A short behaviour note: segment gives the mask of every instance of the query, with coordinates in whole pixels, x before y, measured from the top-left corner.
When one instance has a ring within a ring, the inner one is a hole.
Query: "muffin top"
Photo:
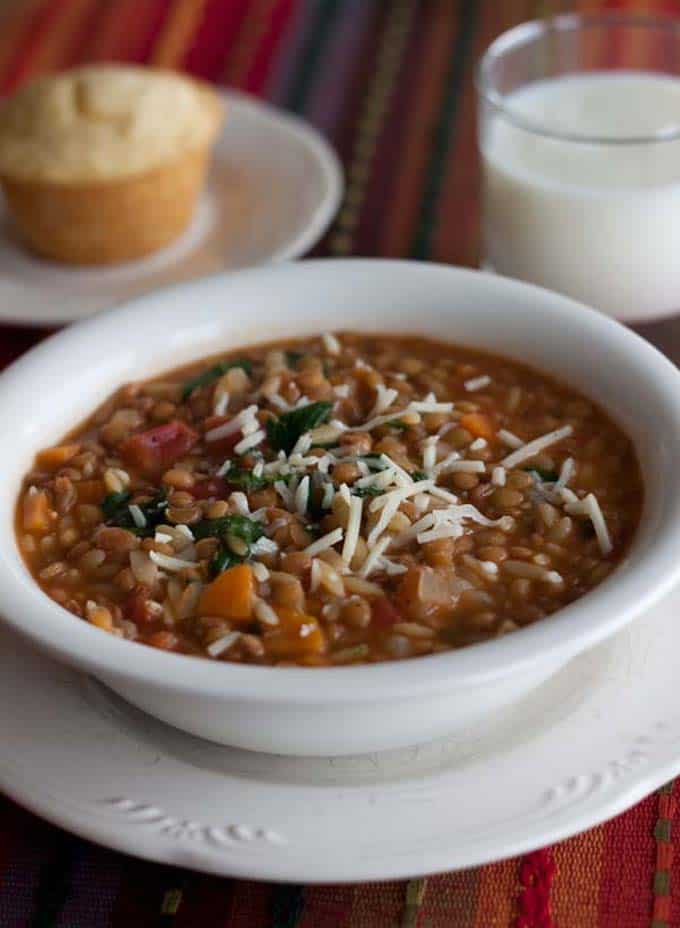
[[[206,85],[173,72],[139,67],[106,65],[84,67],[37,79],[21,89],[0,108],[0,174],[16,180],[71,184],[117,180],[146,171],[173,160],[190,150],[209,144],[214,140],[223,118],[221,103],[216,93]]]

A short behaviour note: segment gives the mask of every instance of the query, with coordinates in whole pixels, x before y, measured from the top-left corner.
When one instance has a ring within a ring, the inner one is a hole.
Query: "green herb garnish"
[[[199,375],[189,380],[184,384],[181,397],[183,403],[188,399],[195,389],[213,383],[230,370],[236,368],[242,368],[249,376],[252,372],[252,364],[249,360],[243,359],[238,359],[234,361],[220,362],[211,368]]]
[[[535,467],[528,467],[523,469],[537,479],[542,482],[554,483],[559,479],[559,475],[555,472]]]
[[[289,368],[296,369],[298,364],[301,359],[305,356],[304,353],[292,350],[290,350],[285,352],[286,361]]]
[[[374,453],[369,453],[362,456],[362,460],[366,463],[369,468],[380,471],[385,469],[385,466],[382,460],[382,454]]]
[[[128,503],[131,498],[131,493],[127,492],[112,492],[103,499],[100,506],[107,521],[115,518],[121,509],[126,508]]]
[[[272,485],[277,481],[289,479],[278,474],[263,474],[259,476],[255,476],[251,471],[241,468],[232,466],[226,474],[224,480],[231,486],[238,487],[247,493],[265,488]]]
[[[417,482],[425,480],[430,479],[428,474],[424,471],[420,470],[416,470],[411,475],[414,482]]]
[[[370,486],[352,488],[352,494],[359,497],[375,497],[383,494],[384,490],[383,490],[375,486]]]
[[[405,431],[410,427],[405,423],[398,419],[392,419],[385,423],[388,426],[393,429],[400,431]]]
[[[210,574],[214,577],[231,567],[242,562],[242,559],[229,550],[223,543],[222,543],[213,558],[210,565]]]
[[[316,402],[290,411],[276,418],[268,419],[267,424],[267,433],[270,446],[276,451],[282,450],[287,454],[289,454],[302,434],[315,428],[326,422],[330,416],[333,404],[329,402]]]
[[[167,498],[163,492],[147,502],[138,504],[145,519],[145,525],[141,527],[136,525],[129,508],[129,501],[132,497],[129,492],[108,494],[102,501],[100,505],[105,516],[107,525],[122,528],[140,537],[146,537],[153,536],[157,525],[165,521],[168,504]]]
[[[198,540],[209,537],[217,537],[223,539],[228,535],[233,535],[241,539],[249,545],[257,541],[264,533],[260,523],[245,516],[237,515],[231,515],[213,519],[206,519],[192,526],[193,537]]]
[[[231,515],[220,518],[204,520],[191,527],[195,540],[211,537],[219,538],[220,545],[210,564],[211,575],[215,576],[227,569],[246,560],[251,555],[250,546],[265,534],[260,523],[245,516]],[[247,551],[242,555],[237,554],[231,549],[228,536],[234,536],[242,540],[247,546]]]

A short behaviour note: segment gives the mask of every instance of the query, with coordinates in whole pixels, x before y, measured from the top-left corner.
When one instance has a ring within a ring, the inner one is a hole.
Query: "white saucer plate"
[[[312,248],[325,232],[338,209],[343,190],[342,169],[335,154],[324,138],[305,122],[274,107],[234,91],[222,91],[227,116],[223,133],[215,145],[209,178],[189,229],[175,243],[145,259],[104,268],[74,267],[40,259],[27,252],[16,239],[9,215],[0,195],[0,322],[47,328],[75,321],[157,288],[221,271],[298,258]]]
[[[377,755],[333,759],[272,756],[225,748],[188,736],[133,709],[96,682],[37,654],[6,630],[0,632],[0,789],[38,815],[96,842],[144,858],[218,874],[283,881],[334,882],[400,878],[482,864],[560,840],[618,814],[680,772],[680,711],[677,699],[680,591],[676,591],[650,614],[567,667],[526,701],[495,723],[425,747]]]

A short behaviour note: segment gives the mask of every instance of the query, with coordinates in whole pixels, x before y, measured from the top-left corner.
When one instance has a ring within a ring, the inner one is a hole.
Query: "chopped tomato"
[[[182,421],[173,421],[134,435],[127,439],[121,447],[121,453],[127,462],[145,471],[156,471],[169,466],[185,454],[195,445],[199,438],[198,434]]]
[[[393,625],[403,620],[401,613],[387,597],[380,597],[372,601],[372,621],[376,626],[385,628]]]
[[[198,482],[194,484],[190,491],[196,499],[207,499],[211,497],[222,499],[228,495],[228,487],[224,478],[218,477],[213,477]]]
[[[138,625],[146,625],[158,619],[158,614],[153,610],[150,590],[145,586],[140,584],[131,591],[126,600],[124,606],[125,617],[129,620]]]

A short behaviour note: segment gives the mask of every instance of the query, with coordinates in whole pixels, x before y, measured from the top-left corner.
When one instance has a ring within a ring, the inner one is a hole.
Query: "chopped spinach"
[[[585,538],[593,538],[596,534],[594,526],[592,522],[591,523],[590,519],[581,522],[580,525],[582,533]]]
[[[215,537],[223,539],[229,534],[234,535],[250,545],[263,536],[263,530],[260,523],[245,516],[237,515],[230,515],[219,518],[203,520],[192,527],[194,538],[198,540],[209,537]]]
[[[189,380],[184,384],[182,392],[182,402],[186,401],[196,388],[208,385],[219,379],[222,375],[235,368],[242,368],[249,376],[252,372],[252,364],[249,360],[243,359],[236,359],[238,360],[220,362],[211,368]]]
[[[364,487],[358,487],[352,488],[352,494],[359,497],[375,497],[383,494],[384,490],[375,486],[366,486]]]
[[[239,557],[232,552],[222,543],[211,561],[210,568],[211,575],[214,577],[231,567],[242,562],[242,558]]]
[[[220,518],[203,520],[192,527],[194,538],[198,540],[209,537],[215,537],[220,540],[220,545],[210,565],[211,574],[214,576],[235,565],[241,563],[250,556],[250,546],[264,535],[261,524],[242,515],[231,515]],[[242,556],[232,551],[228,543],[228,535],[234,536],[245,542],[248,548],[247,552]]]
[[[305,355],[301,352],[290,350],[285,352],[286,361],[289,368],[296,369],[299,362]]]
[[[267,421],[267,433],[270,446],[276,451],[282,450],[287,454],[289,454],[302,434],[315,428],[326,422],[330,416],[333,404],[329,402],[316,402],[290,411],[276,418],[272,418]]]
[[[105,516],[107,525],[119,527],[141,537],[148,537],[154,535],[156,527],[165,520],[168,503],[165,493],[161,493],[147,502],[138,504],[146,522],[144,526],[138,527],[135,522],[130,511],[129,502],[132,497],[128,491],[120,493],[110,493],[103,499],[100,505]]]
[[[237,487],[247,493],[265,488],[272,485],[276,482],[283,479],[287,479],[278,474],[263,474],[259,476],[255,476],[252,471],[237,467],[232,466],[225,476],[226,482],[231,486]]]
[[[107,521],[115,518],[121,509],[126,509],[132,494],[128,492],[111,492],[102,501],[100,506]]]
[[[558,481],[559,476],[556,472],[535,467],[528,467],[523,469],[541,482],[548,482],[552,483]]]
[[[369,468],[380,471],[385,469],[385,466],[382,460],[382,454],[376,453],[369,453],[362,456],[362,460],[366,463]]]

